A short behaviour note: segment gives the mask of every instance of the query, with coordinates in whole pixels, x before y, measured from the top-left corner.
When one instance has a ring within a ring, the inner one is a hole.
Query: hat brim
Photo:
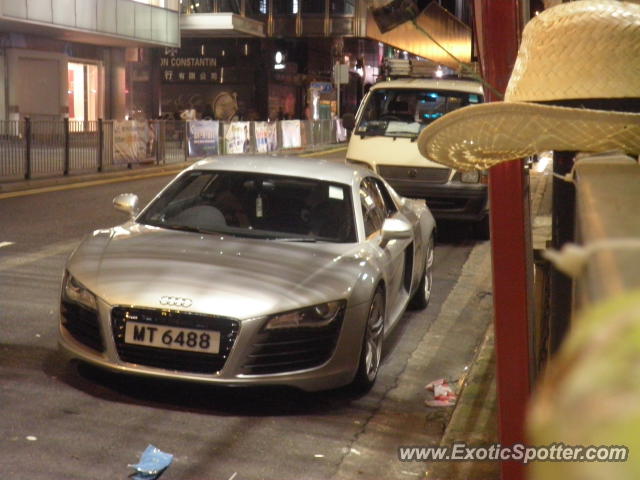
[[[465,107],[447,114],[423,129],[418,137],[418,145],[421,155],[433,161],[459,170],[486,169],[505,161],[527,157],[546,150],[590,152],[620,150],[637,156],[640,152],[640,113],[615,112],[580,108],[572,108],[524,102],[493,102]]]

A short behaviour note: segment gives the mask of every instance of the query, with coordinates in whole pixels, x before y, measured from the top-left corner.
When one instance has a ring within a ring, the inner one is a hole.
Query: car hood
[[[374,136],[370,135],[362,136],[354,133],[349,143],[346,155],[346,159],[360,161],[374,165],[389,165],[409,167],[420,167],[445,168],[443,165],[436,163],[429,159],[422,156],[418,149],[416,141],[410,138],[400,137],[382,136]]]
[[[347,297],[361,270],[358,244],[345,244],[288,242],[173,231],[131,223],[113,229],[97,231],[83,242],[69,259],[67,269],[85,286],[110,305],[132,305],[151,308],[165,308],[160,303],[160,297],[167,296],[191,299],[192,305],[185,310],[238,318],[249,318],[294,309],[299,307]]]

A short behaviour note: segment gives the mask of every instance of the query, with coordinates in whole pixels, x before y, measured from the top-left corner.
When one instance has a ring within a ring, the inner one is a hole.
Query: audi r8
[[[400,197],[378,174],[364,168],[326,160],[260,156],[211,158],[199,161],[177,175],[147,206],[140,210],[136,194],[121,194],[113,200],[115,207],[131,216],[125,224],[90,233],[67,259],[61,290],[59,345],[66,356],[117,372],[228,385],[287,385],[311,392],[350,384],[365,391],[373,385],[381,364],[383,342],[409,307],[426,308],[431,293],[434,252],[434,220],[424,201]]]

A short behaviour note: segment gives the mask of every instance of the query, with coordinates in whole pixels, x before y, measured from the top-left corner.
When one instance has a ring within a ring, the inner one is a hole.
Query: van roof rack
[[[382,65],[380,79],[419,78],[447,79],[468,80],[478,80],[470,75],[455,71],[448,67],[436,63],[427,59],[407,59],[385,58]],[[477,70],[475,63],[473,70]]]

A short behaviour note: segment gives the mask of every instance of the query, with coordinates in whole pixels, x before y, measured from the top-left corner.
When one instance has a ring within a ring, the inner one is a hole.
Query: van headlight
[[[97,310],[97,303],[95,295],[83,285],[79,282],[67,271],[64,277],[62,289],[62,300],[78,304],[90,310]]]
[[[320,304],[292,311],[274,315],[269,318],[265,327],[268,330],[292,328],[313,328],[324,327],[330,324],[340,317],[345,307],[346,301],[340,300]]]
[[[488,184],[488,172],[483,170],[475,170],[471,171],[461,172],[457,171],[451,181],[469,184],[477,184],[479,183],[484,184]]]
[[[472,171],[461,172],[460,177],[460,181],[463,183],[479,183],[480,179],[480,172],[476,170],[472,170]]]

